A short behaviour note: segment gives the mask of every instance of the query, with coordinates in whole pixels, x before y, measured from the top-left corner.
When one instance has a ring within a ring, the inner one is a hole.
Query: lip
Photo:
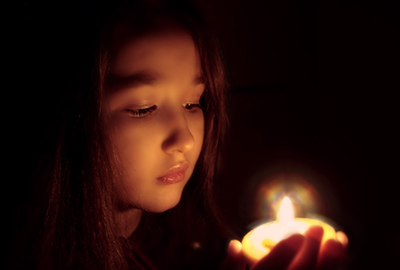
[[[157,178],[157,180],[167,184],[171,184],[178,183],[184,180],[185,176],[185,172],[188,168],[189,167],[188,163],[181,163],[183,164],[179,164],[172,167],[162,176]]]

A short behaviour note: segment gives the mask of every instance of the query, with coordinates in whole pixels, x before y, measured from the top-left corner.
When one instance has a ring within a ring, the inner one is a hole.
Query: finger
[[[304,237],[299,234],[295,234],[288,238],[279,242],[271,251],[269,254],[264,257],[258,262],[253,266],[252,270],[259,270],[286,269],[287,267],[300,249],[304,241]]]
[[[242,253],[242,247],[241,243],[237,240],[231,240],[228,246],[226,259],[224,260],[219,269],[222,270],[241,270],[246,269],[246,263],[244,257]]]
[[[345,251],[347,249],[348,243],[349,241],[347,236],[344,232],[340,231],[339,230],[336,234],[337,239],[342,245]]]
[[[315,269],[317,263],[319,252],[320,245],[322,237],[324,232],[322,227],[318,226],[312,226],[306,231],[305,236],[304,244],[302,246],[300,250],[296,255],[289,267],[290,270],[309,269]]]
[[[320,270],[331,270],[338,269],[342,263],[342,262],[344,258],[344,248],[341,243],[335,240],[331,239],[325,243],[321,249],[320,256],[318,261],[318,265],[317,269]]]

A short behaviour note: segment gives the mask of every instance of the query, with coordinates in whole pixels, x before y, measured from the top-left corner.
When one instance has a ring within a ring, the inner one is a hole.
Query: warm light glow
[[[287,197],[285,196],[282,202],[281,207],[278,213],[277,217],[277,221],[281,223],[282,224],[289,224],[289,223],[294,221],[294,211],[293,206],[291,200]]]
[[[252,199],[244,200],[244,203],[250,203],[244,207],[249,209],[251,215],[251,219],[258,222],[275,219],[280,208],[283,197],[288,196],[292,202],[294,210],[296,216],[304,216],[310,213],[316,213],[325,212],[327,207],[326,202],[334,202],[334,198],[327,197],[330,193],[324,194],[324,199],[319,194],[324,193],[325,187],[321,184],[325,182],[323,176],[318,175],[299,164],[293,164],[289,166],[282,166],[279,162],[276,164],[269,164],[270,168],[262,171],[249,180],[250,187],[249,194],[255,194],[254,200]],[[318,183],[318,192],[315,187],[312,183]],[[337,204],[332,203],[330,207]],[[290,170],[286,169],[290,166]]]
[[[277,215],[277,219],[274,221],[266,223],[257,227],[251,231],[243,238],[242,242],[243,254],[250,264],[256,262],[269,253],[272,248],[280,241],[296,233],[303,234],[311,226],[321,226],[324,231],[322,242],[323,243],[329,239],[336,239],[336,232],[330,225],[319,220],[307,218],[294,218],[294,211],[292,203],[288,197],[284,197]]]

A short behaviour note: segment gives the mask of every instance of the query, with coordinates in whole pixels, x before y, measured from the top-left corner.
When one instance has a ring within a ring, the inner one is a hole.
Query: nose
[[[176,112],[173,116],[171,114],[167,122],[169,127],[167,135],[165,140],[163,141],[162,146],[163,151],[169,154],[177,153],[185,153],[189,151],[194,147],[195,141],[193,136],[189,128],[186,117],[181,113]]]

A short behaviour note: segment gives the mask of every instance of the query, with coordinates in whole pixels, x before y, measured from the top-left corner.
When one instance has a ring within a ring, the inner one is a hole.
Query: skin
[[[342,232],[337,232],[337,237],[338,241],[334,240],[329,240],[321,247],[321,242],[323,235],[323,229],[319,226],[314,226],[305,232],[305,236],[298,234],[292,236],[279,242],[271,251],[271,252],[255,264],[251,266],[250,270],[269,270],[267,269],[284,270],[317,269],[317,270],[340,269],[342,263],[345,257],[345,251],[348,241],[347,236]],[[242,270],[246,269],[246,262],[242,252],[242,247],[240,242],[236,240],[232,240],[228,247],[227,257],[221,266],[219,270]]]
[[[178,27],[170,25],[165,28],[126,42],[121,47],[113,63],[111,73],[114,79],[114,85],[111,92],[108,96],[108,105],[110,112],[109,130],[111,134],[111,140],[117,154],[122,175],[119,185],[119,203],[122,207],[117,216],[119,220],[122,236],[129,236],[135,229],[140,220],[142,210],[157,213],[163,212],[176,206],[180,200],[183,189],[191,176],[201,151],[204,135],[204,116],[199,104],[204,88],[198,51],[190,35]],[[183,180],[173,184],[160,181],[160,177],[167,175],[169,170],[175,166],[187,166]]]

